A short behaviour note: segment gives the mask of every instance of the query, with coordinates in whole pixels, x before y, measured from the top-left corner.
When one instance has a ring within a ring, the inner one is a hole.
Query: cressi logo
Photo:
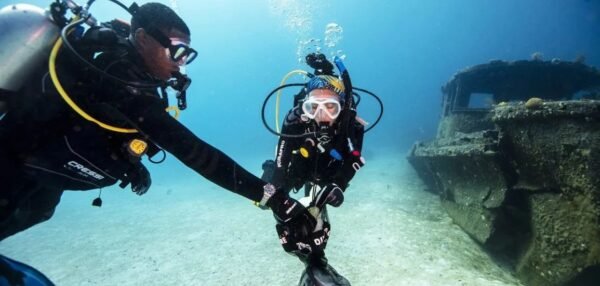
[[[105,178],[105,177],[90,169],[79,163],[75,161],[70,161],[66,164],[71,168],[68,169],[75,169],[80,174],[82,174],[87,177],[89,176],[98,180],[101,180]]]

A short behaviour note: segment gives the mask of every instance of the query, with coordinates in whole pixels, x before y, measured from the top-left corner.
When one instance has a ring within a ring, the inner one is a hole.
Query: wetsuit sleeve
[[[350,181],[354,176],[357,172],[356,165],[360,166],[364,165],[360,161],[360,156],[358,157],[348,154],[344,160],[342,167],[338,170],[333,179],[333,182],[339,186],[345,191]],[[362,153],[363,138],[364,132],[364,127],[356,122],[354,128],[355,135],[355,139],[354,146],[355,150],[357,150]]]
[[[120,110],[130,118],[135,125],[155,143],[173,155],[187,166],[212,182],[224,188],[254,201],[260,201],[263,195],[264,182],[243,168],[223,152],[212,146],[196,136],[182,124],[165,112],[162,103],[155,97],[144,95],[129,96],[120,103]]]
[[[166,112],[164,103],[158,96],[155,89],[138,89],[122,85],[109,80],[98,81],[95,85],[101,92],[101,96],[98,100],[114,108],[150,140],[170,153],[187,166],[212,182],[224,188],[254,201],[261,201],[263,194],[263,187],[266,183],[243,168],[221,151],[196,136],[183,125]],[[122,55],[118,53],[104,52],[94,59],[95,63],[114,76],[131,81],[143,81],[148,77],[142,68],[137,67],[143,65],[142,60],[136,54],[132,46],[128,46],[128,54]]]
[[[281,137],[279,139],[275,157],[276,166],[272,181],[275,186],[282,187],[287,190],[291,189],[294,183],[289,180],[288,172],[293,153],[292,152],[300,147],[301,138]],[[282,134],[303,134],[303,129],[302,125],[298,123],[294,115],[293,109],[287,116],[282,127]]]
[[[188,129],[166,112],[164,103],[158,96],[155,89],[138,89],[116,83],[110,80],[100,80],[95,83],[95,87],[101,91],[101,97],[96,99],[114,108],[150,140],[174,156],[183,163],[205,178],[221,187],[255,201],[261,201],[263,194],[263,187],[266,183],[243,168],[221,151],[196,136]],[[116,77],[130,81],[144,81],[148,77],[142,68],[137,67],[143,65],[142,60],[136,55],[132,46],[128,46],[128,54],[123,55],[109,52],[100,54],[94,61],[97,65]]]

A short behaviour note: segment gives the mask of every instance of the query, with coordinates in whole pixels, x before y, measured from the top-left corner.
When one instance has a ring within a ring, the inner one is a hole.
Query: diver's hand
[[[317,225],[317,220],[301,203],[290,197],[285,191],[280,190],[269,200],[268,204],[271,208],[277,221],[276,228],[280,242],[286,252],[295,254],[301,257],[306,257],[317,247],[314,242],[315,229]],[[324,242],[319,245],[325,245]],[[328,235],[327,231],[324,235]],[[316,234],[321,235],[321,233]]]
[[[151,178],[150,174],[144,165],[140,164],[136,165],[132,171],[128,172],[128,175],[130,180],[132,192],[133,192],[140,196],[146,193],[149,189],[151,185]]]
[[[270,198],[267,203],[267,206],[270,207],[275,217],[279,222],[286,223],[290,222],[290,221],[299,219],[304,220],[307,218],[301,218],[306,214],[310,217],[312,217],[308,212],[306,208],[299,202],[291,197],[283,190],[279,189]]]
[[[344,196],[343,191],[338,185],[334,183],[330,183],[323,187],[316,195],[314,199],[314,203],[316,207],[321,208],[326,204],[328,204],[334,207],[338,207],[342,204],[344,200]]]
[[[306,63],[315,70],[315,75],[334,75],[333,70],[334,68],[331,62],[329,62],[323,54],[319,53],[311,53],[306,56]]]

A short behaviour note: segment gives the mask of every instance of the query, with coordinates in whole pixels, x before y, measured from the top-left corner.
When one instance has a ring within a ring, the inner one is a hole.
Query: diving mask
[[[189,64],[197,57],[197,53],[194,49],[190,47],[188,42],[182,39],[178,38],[169,38],[164,34],[157,28],[152,25],[144,29],[155,39],[165,48],[165,52],[168,57],[174,62],[181,66]]]
[[[317,121],[328,121],[323,119],[335,120],[339,115],[341,111],[341,106],[339,100],[332,98],[321,98],[309,96],[302,104],[302,109],[306,117],[312,119],[317,119]],[[326,116],[325,118],[322,116]]]
[[[171,38],[169,46],[164,49],[168,57],[174,62],[181,66],[187,65],[193,61],[197,57],[197,52],[193,49],[185,42],[175,38]]]

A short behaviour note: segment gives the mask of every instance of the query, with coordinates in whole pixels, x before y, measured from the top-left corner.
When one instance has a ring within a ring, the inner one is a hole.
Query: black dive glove
[[[316,224],[316,220],[301,203],[291,197],[282,189],[276,189],[272,184],[268,184],[263,187],[264,193],[262,200],[257,205],[269,207],[272,211],[277,221],[284,224],[293,222],[295,224],[305,224],[313,226]]]
[[[331,62],[330,62],[326,59],[325,55],[318,53],[311,53],[306,56],[306,63],[315,70],[314,74],[317,75],[334,75],[333,68],[334,70],[334,68]]]
[[[297,224],[305,224],[313,226],[316,224],[316,220],[301,203],[294,199],[290,197],[284,191],[280,190],[269,200],[267,205],[270,207],[275,217],[279,222],[284,223],[289,223],[293,221]]]
[[[129,178],[131,185],[132,192],[133,192],[140,196],[146,193],[149,189],[151,185],[151,178],[150,174],[146,168],[143,164],[139,163],[130,171],[127,174]]]
[[[325,186],[318,191],[313,201],[316,207],[321,208],[327,204],[328,204],[334,207],[338,207],[342,204],[344,200],[344,196],[343,191],[338,185],[334,183],[330,183]]]

